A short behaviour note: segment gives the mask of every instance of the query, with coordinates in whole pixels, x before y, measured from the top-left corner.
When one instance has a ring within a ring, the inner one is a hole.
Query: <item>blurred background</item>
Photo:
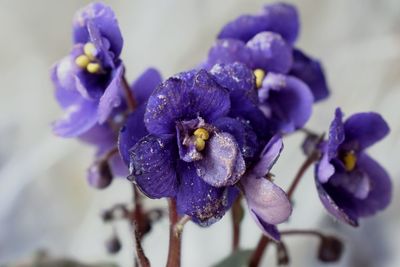
[[[53,97],[53,88],[49,78],[49,70],[52,64],[69,52],[71,45],[71,20],[75,11],[90,2],[81,0],[12,0],[0,0],[0,215],[0,264],[28,258],[36,251],[45,249],[53,256],[65,256],[89,263],[100,261],[116,262],[122,266],[133,266],[133,245],[128,226],[124,223],[117,224],[117,231],[123,243],[123,250],[115,256],[107,255],[103,243],[112,234],[112,228],[102,223],[99,216],[101,210],[115,203],[130,201],[130,187],[125,179],[115,180],[107,190],[99,191],[89,188],[86,182],[86,168],[91,162],[94,150],[74,140],[59,139],[52,134],[49,124],[62,114]],[[334,222],[324,211],[316,193],[311,170],[306,176],[295,195],[296,207],[289,223],[282,225],[281,229],[302,228],[320,228],[325,231],[338,234],[346,241],[346,253],[337,266],[400,266],[399,187],[400,166],[398,153],[400,148],[400,3],[396,0],[338,0],[332,1],[310,0],[289,1],[296,4],[301,15],[302,29],[298,46],[324,62],[332,94],[331,98],[316,105],[314,114],[307,127],[323,133],[328,128],[335,107],[340,105],[347,115],[357,112],[374,110],[383,114],[392,129],[390,136],[369,151],[392,175],[394,186],[394,198],[391,206],[374,218],[363,220],[360,228],[354,229]],[[148,66],[157,66],[165,77],[193,67],[204,58],[217,33],[223,24],[243,13],[253,13],[270,1],[254,0],[162,0],[128,0],[122,1],[106,1],[116,12],[125,41],[122,58],[126,62],[128,79],[133,80]],[[190,223],[186,226],[183,238],[183,266],[199,267],[210,266],[230,253],[231,233],[230,216],[226,216],[223,220],[206,230]],[[281,159],[273,170],[277,183],[286,189],[303,158],[298,148],[302,138],[301,134],[288,137]],[[154,266],[164,266],[167,253],[168,221],[163,218],[144,241],[144,249]],[[316,259],[317,239],[310,237],[288,237],[287,242],[291,254],[292,266],[321,266]],[[243,222],[242,248],[254,248],[261,233],[248,215]],[[275,266],[275,248],[271,246],[265,258],[265,266]],[[148,201],[145,206],[165,205],[165,201]]]

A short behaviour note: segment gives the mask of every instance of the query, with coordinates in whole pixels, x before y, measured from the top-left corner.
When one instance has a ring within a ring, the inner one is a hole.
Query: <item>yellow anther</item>
[[[256,78],[256,86],[257,88],[261,88],[262,87],[262,83],[265,77],[265,72],[261,69],[255,69],[257,70],[253,70],[255,71],[253,72]]]
[[[354,170],[355,166],[356,166],[357,158],[354,152],[353,151],[349,151],[351,152],[346,153],[342,159],[345,166],[346,171],[350,171]]]
[[[101,71],[101,67],[99,63],[89,63],[86,68],[89,73],[95,74],[100,72]]]
[[[205,140],[201,138],[197,137],[195,141],[195,146],[197,151],[200,151],[204,150],[205,146]]]
[[[75,61],[76,65],[80,67],[81,68],[86,68],[89,63],[90,63],[90,59],[85,55],[81,55],[79,56],[75,59]]]
[[[92,61],[96,59],[95,54],[96,56],[97,51],[96,48],[93,43],[89,42],[85,44],[83,50],[84,50],[84,54]]]
[[[195,130],[193,134],[198,138],[205,140],[208,140],[209,138],[209,133],[206,129],[202,128],[199,128]]]

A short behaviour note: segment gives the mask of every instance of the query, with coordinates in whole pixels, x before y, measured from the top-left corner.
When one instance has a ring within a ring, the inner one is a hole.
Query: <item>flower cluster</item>
[[[307,55],[295,46],[299,31],[299,16],[294,6],[281,3],[268,5],[255,15],[242,15],[223,27],[204,61],[193,68],[163,80],[157,70],[149,68],[130,86],[125,78],[124,65],[120,57],[123,41],[114,12],[102,3],[93,3],[77,12],[73,24],[73,47],[70,53],[52,68],[56,99],[65,111],[65,116],[53,124],[55,134],[65,137],[77,137],[97,147],[95,163],[89,168],[88,178],[91,185],[100,188],[108,186],[114,176],[124,175],[148,198],[169,198],[175,201],[178,214],[187,217],[201,226],[208,226],[220,220],[238,198],[244,197],[251,215],[263,234],[276,241],[281,240],[277,225],[286,221],[292,213],[290,195],[274,183],[270,171],[282,152],[284,136],[302,129],[311,116],[314,103],[327,98],[329,92],[323,68],[319,61]],[[391,187],[389,176],[382,167],[365,153],[365,149],[389,134],[389,128],[381,116],[375,113],[358,113],[342,122],[342,112],[337,109],[326,141],[318,137],[311,154],[316,155],[315,178],[318,193],[328,212],[340,220],[356,226],[359,218],[371,215],[384,208],[390,203]]]

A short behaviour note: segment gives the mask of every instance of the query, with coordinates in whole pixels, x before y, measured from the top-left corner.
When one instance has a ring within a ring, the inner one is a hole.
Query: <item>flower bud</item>
[[[107,161],[105,160],[100,160],[102,161],[95,162],[88,170],[87,178],[90,185],[95,188],[99,189],[103,189],[107,187],[111,184],[113,176],[109,165]]]
[[[105,245],[107,250],[110,254],[115,254],[119,252],[122,246],[121,245],[120,241],[116,235],[114,234],[110,239],[106,241]]]
[[[321,239],[321,240],[318,253],[318,259],[323,262],[335,262],[339,260],[343,252],[343,243],[337,238],[333,236],[326,236],[322,238]]]
[[[289,265],[290,261],[289,254],[285,245],[283,242],[281,242],[277,244],[277,265],[281,266],[284,265],[286,266]]]

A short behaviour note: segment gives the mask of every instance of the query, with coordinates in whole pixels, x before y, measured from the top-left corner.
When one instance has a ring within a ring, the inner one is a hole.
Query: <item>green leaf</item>
[[[213,266],[214,267],[247,267],[248,265],[249,260],[253,252],[253,250],[239,250],[237,251]]]

